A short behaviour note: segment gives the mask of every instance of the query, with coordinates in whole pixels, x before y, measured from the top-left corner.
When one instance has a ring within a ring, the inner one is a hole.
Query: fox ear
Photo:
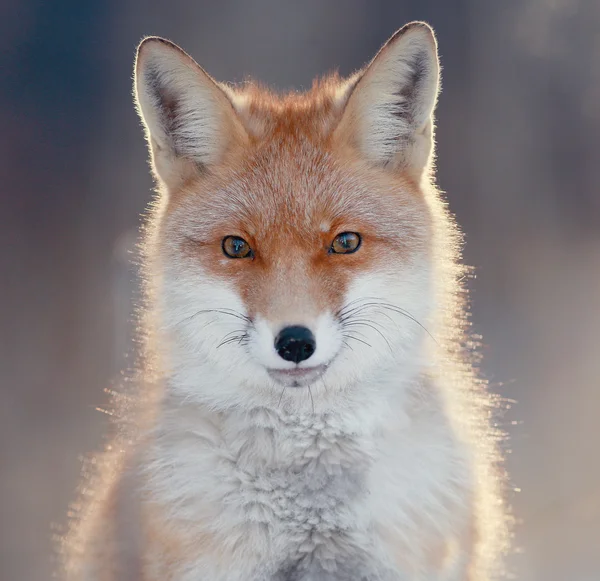
[[[149,37],[142,41],[138,48],[135,66],[135,97],[138,111],[145,127],[154,170],[167,189],[173,188],[189,177],[191,172],[208,169],[212,164],[218,163],[227,150],[236,142],[245,138],[245,133],[229,100],[222,88],[188,55],[180,48],[168,41],[157,37]]]
[[[437,53],[437,45],[433,31],[425,22],[412,22],[403,27],[392,36],[367,67],[349,82],[345,106],[341,120],[336,130],[337,138],[356,147],[364,157],[376,164],[404,168],[419,176],[429,163],[433,144],[433,113],[438,95],[440,74]]]

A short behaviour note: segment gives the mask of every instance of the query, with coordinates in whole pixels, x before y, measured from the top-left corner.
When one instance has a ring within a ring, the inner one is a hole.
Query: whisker
[[[419,321],[407,311],[398,307],[394,305],[386,304],[381,304],[380,307],[384,308],[402,315],[406,317],[412,321],[419,326],[422,330],[426,332],[429,337],[438,345],[440,345],[436,339],[426,327]]]
[[[346,326],[366,326],[371,328],[377,332],[381,336],[388,346],[388,347],[393,355],[393,350],[389,341],[385,336],[377,327],[372,324],[367,322],[355,321],[351,321],[347,323],[346,322]]]
[[[360,301],[365,300],[372,300],[372,297],[361,297],[351,301],[342,307],[336,314],[339,318],[340,317],[344,316],[344,311],[346,311],[354,304]]]
[[[217,349],[227,344],[232,343],[236,341],[239,343],[245,338],[245,334],[241,335],[236,335],[222,341],[217,345]]]
[[[366,308],[376,308],[378,307],[369,306],[364,309],[356,310],[358,311],[354,313],[352,317],[347,317],[346,321],[347,320],[353,321],[356,320],[360,320],[362,321],[366,319],[363,319],[355,319],[354,317],[361,314],[363,310],[366,310]],[[388,314],[384,312],[380,312],[381,315],[385,317],[391,322],[395,324],[397,327],[397,321],[395,321]],[[370,320],[367,319],[370,322],[374,323],[381,325],[381,323],[377,323],[376,321]]]
[[[279,398],[278,405],[277,407],[279,408],[281,404],[282,398],[286,389],[287,386],[284,385]]]
[[[235,334],[242,334],[242,335],[246,334],[246,333],[245,329],[236,329],[236,330],[229,332],[222,338],[225,339]]]
[[[232,309],[226,308],[214,308],[212,309],[202,309],[191,315],[181,320],[177,325],[183,324],[202,314],[215,313],[233,317],[246,323],[248,327],[243,329],[236,329],[226,334],[216,348],[218,349],[228,344],[236,341],[241,345],[249,339],[247,328],[254,327],[253,326],[254,324],[251,318]],[[216,317],[206,323],[205,327],[210,325],[218,321],[218,317]]]
[[[184,323],[202,314],[211,313],[217,313],[234,317],[244,321],[251,325],[252,321],[249,317],[231,309],[221,308],[215,309],[202,309],[191,315],[181,320],[179,324]]]
[[[377,309],[384,309],[404,316],[422,328],[435,343],[439,345],[439,343],[427,328],[411,314],[406,310],[396,305],[384,301],[378,297],[365,297],[358,299],[351,301],[336,313],[341,324],[344,324],[354,316],[370,308]],[[368,301],[353,307],[358,301]],[[387,314],[381,313],[386,316],[391,319]]]
[[[312,408],[312,412],[314,416],[315,410],[314,401],[310,385],[308,385],[308,390],[310,397]]]
[[[386,328],[380,322],[372,319],[364,318],[354,318],[354,317],[343,323],[342,322],[342,326],[345,326],[350,325],[354,323],[367,323],[371,324],[376,325],[381,328]],[[393,322],[394,322],[393,319],[389,319]]]
[[[368,342],[354,336],[347,332],[343,334],[350,339],[354,339],[354,340],[362,343],[372,348],[372,345],[368,343]]]

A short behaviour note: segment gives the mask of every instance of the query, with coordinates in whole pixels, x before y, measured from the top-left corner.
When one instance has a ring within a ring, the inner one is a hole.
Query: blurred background
[[[515,401],[502,420],[512,436],[508,464],[516,491],[511,500],[518,518],[517,551],[510,563],[516,579],[523,581],[600,581],[600,429],[598,419],[600,399],[600,79],[600,2],[596,0],[227,0],[219,1],[63,0],[0,0],[0,581],[47,581],[51,574],[51,530],[62,525],[78,480],[81,456],[101,446],[108,418],[95,409],[107,404],[105,389],[118,384],[132,350],[130,318],[137,277],[131,259],[141,215],[152,191],[142,133],[131,102],[131,76],[135,45],[147,33],[169,37],[187,50],[217,79],[241,82],[248,74],[282,89],[310,87],[312,77],[336,68],[346,75],[366,62],[396,29],[411,19],[427,19],[437,31],[444,70],[444,88],[438,112],[439,182],[466,233],[466,259],[478,272],[471,284],[475,330],[484,336],[484,372],[497,392]]]

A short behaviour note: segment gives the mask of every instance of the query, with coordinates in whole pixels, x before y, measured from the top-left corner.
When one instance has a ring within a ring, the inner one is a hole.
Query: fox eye
[[[333,241],[329,251],[330,253],[345,254],[355,253],[359,248],[361,244],[361,238],[358,233],[350,232],[344,232],[337,235]]]
[[[235,236],[226,236],[222,242],[222,248],[225,255],[231,258],[251,258],[253,254],[251,247],[243,238]]]

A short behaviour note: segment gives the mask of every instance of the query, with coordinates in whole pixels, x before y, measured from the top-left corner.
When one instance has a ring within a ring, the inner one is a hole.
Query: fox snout
[[[311,330],[306,327],[296,325],[286,327],[279,333],[275,339],[275,349],[280,357],[287,361],[293,362],[297,364],[310,358],[316,350],[316,340]]]

